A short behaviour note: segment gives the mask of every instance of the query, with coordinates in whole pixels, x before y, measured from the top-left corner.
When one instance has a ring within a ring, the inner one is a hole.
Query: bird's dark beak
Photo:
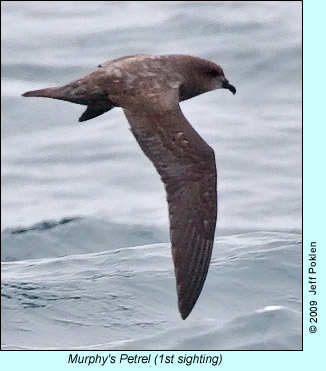
[[[222,87],[229,90],[233,93],[233,96],[236,92],[236,88],[233,85],[229,84],[228,80],[225,80],[223,83]]]

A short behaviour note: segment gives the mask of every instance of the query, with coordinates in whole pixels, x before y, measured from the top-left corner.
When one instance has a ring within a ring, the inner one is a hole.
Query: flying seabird
[[[170,225],[170,236],[176,278],[179,310],[182,318],[186,319],[193,308],[201,292],[209,267],[213,245],[217,214],[217,193],[216,184],[217,180],[214,150],[200,137],[187,120],[180,109],[179,102],[216,89],[225,88],[235,94],[236,90],[225,77],[222,68],[214,63],[197,57],[185,55],[134,55],[113,60],[99,65],[95,71],[82,78],[61,87],[56,87],[26,92],[23,97],[44,97],[62,100],[88,106],[78,121],[85,121],[98,116],[116,107],[122,108],[129,122],[132,132],[146,156],[151,160],[162,180],[166,188]]]

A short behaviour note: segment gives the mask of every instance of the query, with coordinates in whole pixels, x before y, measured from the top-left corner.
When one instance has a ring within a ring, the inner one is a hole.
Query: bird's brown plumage
[[[131,130],[143,151],[152,162],[160,175],[166,189],[170,223],[170,235],[177,287],[179,311],[184,319],[188,316],[195,304],[202,289],[208,271],[213,245],[217,213],[216,172],[214,152],[190,125],[177,105],[173,110],[162,113],[140,116],[127,111],[126,115],[131,126]]]
[[[170,235],[177,287],[179,310],[183,319],[187,318],[194,306],[201,292],[209,267],[213,245],[217,214],[216,170],[214,151],[192,127],[181,112],[179,101],[191,98],[204,92],[225,87],[235,94],[235,88],[228,83],[221,68],[213,63],[196,57],[180,55],[158,56],[139,55],[114,60],[99,66],[98,70],[61,88],[50,88],[25,93],[24,96],[43,96],[87,105],[87,109],[81,117],[80,122],[101,114],[116,106],[122,107],[130,124],[132,132],[143,151],[152,162],[160,175],[166,189],[170,224]]]

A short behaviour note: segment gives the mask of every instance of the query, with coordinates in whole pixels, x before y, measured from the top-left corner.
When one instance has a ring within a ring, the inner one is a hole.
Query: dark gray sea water
[[[301,2],[109,2],[16,2],[2,2],[2,248],[2,348],[10,349],[301,349],[301,252],[302,246],[301,223]],[[222,66],[228,79],[238,89],[235,96],[223,90],[208,93],[180,104],[185,116],[215,151],[218,173],[219,213],[212,261],[206,283],[196,307],[185,322],[178,315],[174,275],[168,236],[168,217],[163,186],[152,165],[141,151],[130,131],[121,109],[116,109],[85,123],[77,123],[84,107],[54,100],[22,98],[21,94],[28,90],[65,84],[94,70],[98,64],[114,58],[138,53],[161,54],[190,54],[214,61]]]

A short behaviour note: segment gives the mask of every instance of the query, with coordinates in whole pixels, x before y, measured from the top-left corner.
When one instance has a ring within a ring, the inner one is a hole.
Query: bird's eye
[[[220,73],[217,69],[213,69],[209,71],[209,75],[213,77],[216,77],[220,75]]]

